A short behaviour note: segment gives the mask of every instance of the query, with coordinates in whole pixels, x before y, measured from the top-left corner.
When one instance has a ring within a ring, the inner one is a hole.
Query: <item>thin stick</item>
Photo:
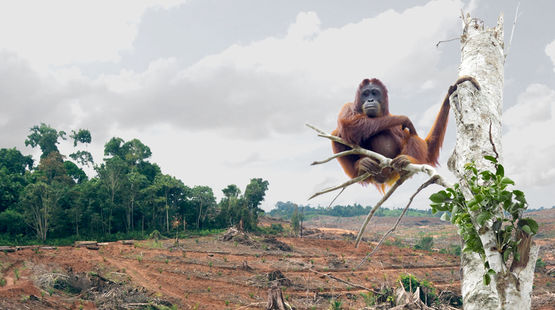
[[[369,291],[374,293],[378,293],[378,291],[374,290],[364,286],[354,283],[338,278],[328,273],[323,273],[310,268],[309,270],[317,274],[328,277],[328,278],[341,282],[350,286],[355,287]]]
[[[341,157],[354,154],[358,154],[358,151],[356,150],[350,149],[352,150],[349,150],[337,153],[328,158],[324,160],[319,161],[315,161],[312,163],[310,164],[313,165],[322,164],[330,161],[339,157]]]
[[[436,48],[439,47],[440,44],[443,43],[449,42],[460,39],[460,35],[459,37],[451,38],[453,39],[443,40],[439,41],[436,45]]]
[[[325,189],[312,195],[308,200],[309,200],[323,194],[334,191],[341,188],[345,188],[353,184],[364,180],[369,177],[370,177],[370,173],[365,173],[365,174],[349,180],[346,182],[337,186],[332,187],[327,189]]]
[[[364,222],[359,230],[355,244],[355,248],[359,246],[357,245],[359,244],[365,229],[370,220],[379,207],[391,196],[400,185],[404,183],[404,181],[411,177],[413,175],[409,173],[404,175],[399,178],[396,182],[387,192],[382,198],[373,208],[367,216]]]
[[[505,55],[505,59],[507,58],[509,51],[509,50],[512,45],[512,41],[516,26],[518,17],[519,17],[519,12],[520,2],[519,0],[515,13],[515,18],[513,23],[510,37],[508,45],[506,51]]]
[[[342,194],[346,187],[342,189],[335,197],[330,203],[328,207],[329,209],[331,206],[338,197]]]
[[[408,203],[392,228],[384,234],[378,243],[371,252],[366,255],[357,266],[356,269],[360,268],[360,267],[368,258],[374,254],[383,242],[388,235],[394,231],[395,231],[398,225],[408,209],[416,195],[425,188],[430,185],[435,183],[437,181],[438,177],[437,176],[433,176],[429,179],[419,187],[415,193],[411,196]]]

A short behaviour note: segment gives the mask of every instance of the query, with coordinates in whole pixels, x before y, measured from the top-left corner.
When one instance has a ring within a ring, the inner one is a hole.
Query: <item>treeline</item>
[[[318,206],[319,207],[301,206],[291,202],[282,202],[280,201],[276,203],[276,208],[268,212],[269,216],[284,219],[291,219],[296,209],[303,214],[305,219],[320,215],[343,217],[350,217],[368,214],[372,208],[371,206],[362,207],[361,205],[357,204],[344,206],[340,205],[336,205],[330,208]],[[440,217],[442,214],[432,214],[430,210],[418,210],[409,208],[404,216],[423,217]],[[377,210],[374,216],[385,217],[398,217],[401,213],[403,209],[390,209],[381,207]]]
[[[138,139],[127,141],[117,137],[110,139],[104,146],[104,157],[101,162],[95,163],[91,154],[83,147],[91,142],[91,133],[83,128],[68,135],[76,151],[67,157],[60,153],[57,146],[63,140],[68,140],[66,132],[57,130],[45,124],[32,127],[24,144],[39,148],[42,152],[37,166],[30,155],[23,155],[18,149],[0,149],[0,242],[28,242],[34,239],[43,242],[51,238],[82,237],[94,237],[100,239],[116,235],[147,234],[154,230],[170,233],[191,229],[204,229],[223,228],[236,225],[246,230],[256,229],[259,213],[263,212],[259,207],[268,188],[268,181],[253,177],[243,192],[233,183],[222,190],[224,197],[218,202],[211,187],[205,186],[186,186],[181,180],[162,172],[158,165],[149,161],[151,150]],[[83,169],[88,166],[94,168],[95,175],[89,179]]]

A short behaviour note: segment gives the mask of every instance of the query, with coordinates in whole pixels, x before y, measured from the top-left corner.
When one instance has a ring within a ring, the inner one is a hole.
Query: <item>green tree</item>
[[[124,159],[131,165],[135,166],[149,158],[152,154],[150,148],[142,143],[139,139],[133,139],[123,144],[122,149],[124,155]]]
[[[79,164],[85,166],[94,165],[92,154],[87,151],[79,150],[69,155],[69,157],[76,161]],[[89,131],[85,129],[79,129],[76,133],[73,129],[70,136],[73,140],[74,147],[76,147],[78,143],[86,144],[90,144],[92,140],[91,135]]]
[[[196,206],[197,214],[196,223],[197,229],[201,229],[202,225],[206,220],[207,218],[211,220],[215,219],[215,211],[216,201],[215,197],[211,188],[207,186],[196,186],[192,188],[191,195],[191,199]]]
[[[147,186],[148,182],[147,177],[139,173],[137,169],[133,168],[127,175],[128,192],[127,217],[127,231],[134,230],[134,211],[137,198],[139,198],[143,190]]]
[[[177,203],[177,199],[172,199],[172,197],[176,197],[179,193],[179,191],[183,191],[185,187],[183,183],[179,180],[169,175],[160,174],[156,176],[153,185],[156,189],[162,196],[164,204],[165,214],[165,221],[166,231],[169,232],[170,228],[169,220],[170,216],[170,207],[171,205],[174,212]]]
[[[296,205],[291,218],[291,225],[293,230],[296,235],[298,235],[300,230],[300,226],[301,216],[298,210],[298,208]]]
[[[7,233],[11,235],[24,234],[26,230],[25,218],[23,214],[15,210],[8,209],[0,213],[0,233]]]
[[[12,174],[25,175],[25,172],[32,169],[34,161],[30,155],[25,156],[21,154],[21,152],[14,148],[10,149],[2,148],[0,151],[0,169],[5,168],[7,173]]]
[[[59,131],[41,122],[40,126],[34,125],[30,130],[31,132],[25,141],[25,145],[33,147],[39,146],[42,152],[41,158],[48,156],[52,152],[58,152],[57,144],[59,143],[58,138],[66,139],[64,131]]]
[[[84,166],[87,166],[95,164],[94,163],[92,155],[90,152],[86,151],[79,150],[69,155],[69,157],[76,161],[78,163]]]
[[[235,184],[231,184],[222,190],[224,196],[219,203],[219,207],[220,211],[217,217],[217,222],[220,227],[227,227],[232,226],[238,223],[238,203],[240,198],[241,190]]]
[[[140,140],[136,139],[126,142],[122,139],[118,137],[115,137],[105,144],[105,148],[104,152],[105,156],[119,157],[124,160],[129,164],[134,166],[139,164],[149,158],[152,154],[150,148],[142,143]]]
[[[252,178],[250,182],[246,187],[244,195],[246,202],[247,208],[251,215],[253,219],[255,226],[258,221],[258,213],[264,211],[259,208],[260,204],[264,200],[265,194],[268,188],[269,182],[260,178]]]
[[[90,130],[83,129],[79,129],[76,133],[73,129],[69,137],[73,139],[74,148],[79,143],[84,143],[88,144],[92,142],[91,135],[89,131]]]
[[[64,161],[64,166],[67,173],[73,180],[74,182],[78,183],[82,183],[88,180],[88,178],[85,172],[74,163],[70,161]]]
[[[125,162],[119,157],[113,157],[105,160],[105,163],[101,164],[97,169],[98,175],[102,183],[107,189],[109,194],[107,223],[108,229],[108,233],[112,233],[112,224],[114,208],[116,207],[116,198],[121,198],[121,192],[128,168]]]
[[[45,241],[47,237],[48,232],[51,228],[52,224],[50,221],[53,213],[60,207],[59,203],[68,190],[69,186],[73,184],[72,180],[67,174],[64,166],[62,157],[57,151],[53,151],[46,156],[42,158],[35,174],[36,182],[30,184],[25,187],[22,204],[26,219],[30,225],[35,231],[40,240]]]
[[[25,177],[29,170],[32,169],[33,163],[31,156],[23,156],[18,150],[14,149],[0,149],[0,212],[1,212],[16,204],[20,200],[20,196],[24,188],[27,184],[27,181]]]
[[[251,230],[255,229],[258,221],[258,213],[264,211],[258,207],[264,199],[266,191],[268,188],[269,182],[260,178],[252,178],[250,182],[246,187],[243,197],[239,200],[237,204],[238,210],[239,224],[243,226],[243,228],[247,230]]]

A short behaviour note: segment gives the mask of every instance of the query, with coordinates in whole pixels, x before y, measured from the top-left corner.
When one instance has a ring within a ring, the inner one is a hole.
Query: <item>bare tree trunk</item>
[[[504,73],[503,15],[500,16],[496,28],[484,29],[483,22],[466,15],[464,19],[464,29],[461,38],[461,61],[459,76],[468,75],[477,79],[481,87],[479,92],[471,85],[460,85],[457,92],[451,98],[452,110],[456,118],[457,134],[455,150],[448,163],[448,167],[456,176],[458,180],[463,180],[465,163],[475,162],[478,170],[492,169],[492,163],[484,159],[484,155],[497,156],[501,163],[501,126]],[[485,285],[483,278],[485,272],[483,259],[477,253],[463,253],[461,261],[463,276],[462,281],[463,309],[530,309],[534,267],[539,247],[532,246],[528,265],[518,273],[508,270],[500,253],[494,250],[496,238],[491,227],[493,223],[490,221],[486,223],[488,229],[482,230],[479,234],[490,268],[497,273],[489,285]],[[460,182],[465,199],[470,200],[472,196],[467,184]],[[472,222],[476,223],[476,213],[471,213]]]
[[[290,309],[285,302],[283,296],[281,288],[276,284],[273,284],[269,290],[268,293],[268,302],[266,306],[266,310],[286,310]]]

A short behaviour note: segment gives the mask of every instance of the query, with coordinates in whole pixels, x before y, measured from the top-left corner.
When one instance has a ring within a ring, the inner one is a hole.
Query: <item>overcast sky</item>
[[[237,184],[242,190],[251,178],[260,177],[270,182],[263,208],[269,210],[280,200],[305,204],[314,191],[346,181],[346,177],[336,161],[314,167],[310,163],[331,155],[331,144],[303,125],[308,122],[330,132],[335,128],[337,115],[342,105],[353,100],[358,82],[367,77],[378,77],[389,87],[390,112],[410,116],[422,137],[426,135],[439,109],[439,104],[448,88],[456,80],[461,48],[457,40],[436,46],[437,41],[457,38],[461,32],[461,9],[483,19],[487,26],[494,26],[500,12],[505,13],[505,41],[508,46],[518,1],[468,1],[448,0],[426,1],[282,1],[256,0],[80,1],[0,1],[0,147],[16,147],[24,153],[38,155],[37,151],[23,145],[31,127],[44,122],[59,130],[90,129],[94,142],[88,147],[97,163],[102,160],[104,143],[115,136],[128,140],[138,138],[153,151],[152,161],[160,165],[163,172],[180,178],[188,186],[209,185],[218,197],[228,184]],[[532,208],[554,206],[555,169],[555,1],[522,1],[505,69],[503,156],[507,172],[525,192]],[[335,203],[373,205],[381,196],[375,188],[356,185],[346,190]],[[455,130],[450,124],[440,159],[441,172],[454,180],[445,166],[454,146]],[[414,177],[389,203],[387,207],[400,207],[425,177]],[[435,188],[423,194],[413,207],[427,209],[427,197]],[[326,195],[309,203],[327,205],[335,195]],[[72,146],[69,142],[62,142],[62,153],[69,154]]]

